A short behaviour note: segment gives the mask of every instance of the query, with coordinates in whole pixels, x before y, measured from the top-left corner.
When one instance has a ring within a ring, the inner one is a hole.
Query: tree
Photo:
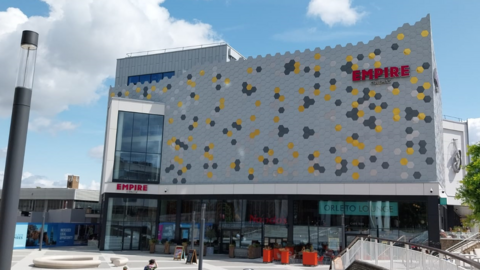
[[[467,173],[463,180],[459,182],[463,185],[457,189],[456,198],[462,200],[464,205],[469,207],[473,211],[471,215],[467,216],[466,221],[471,224],[476,223],[480,223],[480,143],[478,143],[468,147],[468,155],[470,155],[471,161],[468,165],[465,166]]]

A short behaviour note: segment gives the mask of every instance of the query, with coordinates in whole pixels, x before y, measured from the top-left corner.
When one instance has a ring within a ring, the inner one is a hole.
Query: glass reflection
[[[118,125],[113,177],[113,182],[133,182],[158,183],[160,179],[161,152],[163,133],[163,116],[159,115],[152,115],[140,113],[123,112],[119,112],[118,121]]]

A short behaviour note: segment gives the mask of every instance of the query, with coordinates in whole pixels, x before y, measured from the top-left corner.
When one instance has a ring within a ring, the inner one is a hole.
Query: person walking
[[[144,270],[154,270],[158,268],[158,266],[155,260],[154,259],[150,259],[152,260],[149,260],[149,265],[145,266]]]

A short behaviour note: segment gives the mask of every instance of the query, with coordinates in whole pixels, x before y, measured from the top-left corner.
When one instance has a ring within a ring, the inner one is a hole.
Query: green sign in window
[[[391,216],[398,216],[398,202],[384,202],[380,201],[364,202],[354,202],[332,201],[319,201],[319,214],[334,215],[354,215]]]
[[[441,197],[440,200],[440,205],[447,205],[447,198],[445,198]]]

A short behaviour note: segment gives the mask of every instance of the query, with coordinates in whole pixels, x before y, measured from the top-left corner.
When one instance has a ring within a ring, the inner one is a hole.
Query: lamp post
[[[2,201],[0,207],[0,269],[10,269],[13,250],[14,238],[19,200],[27,135],[27,133],[35,66],[38,41],[38,33],[31,31],[23,31],[21,41],[21,58],[17,78],[14,96],[9,137],[7,153],[6,157],[4,179],[2,193]]]

